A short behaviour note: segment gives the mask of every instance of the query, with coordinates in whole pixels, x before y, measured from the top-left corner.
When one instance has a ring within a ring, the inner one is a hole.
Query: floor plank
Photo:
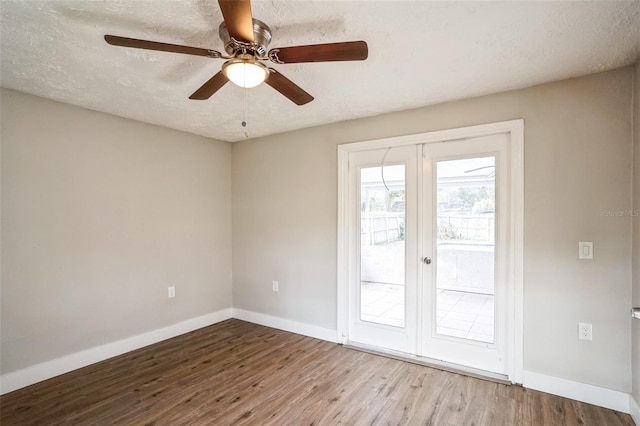
[[[233,319],[107,360],[2,396],[0,400],[0,423],[4,425],[369,425],[634,425],[629,415],[516,386],[504,385],[358,351],[327,342]]]

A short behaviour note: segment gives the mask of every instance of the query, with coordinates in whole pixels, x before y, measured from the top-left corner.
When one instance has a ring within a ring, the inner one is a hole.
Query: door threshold
[[[391,350],[374,346],[366,345],[349,341],[343,344],[343,346],[350,349],[357,350],[402,361],[408,362],[449,372],[498,383],[509,385],[515,384],[506,375],[487,371],[434,359]]]

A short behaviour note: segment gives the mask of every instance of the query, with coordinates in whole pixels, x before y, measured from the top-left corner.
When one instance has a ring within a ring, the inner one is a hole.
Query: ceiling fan
[[[227,56],[216,50],[108,35],[104,36],[106,42],[112,45],[225,59],[222,69],[191,95],[189,99],[204,100],[209,98],[230,81],[241,87],[254,87],[264,82],[298,105],[303,105],[313,100],[313,97],[278,71],[263,64],[266,60],[279,64],[314,62],[365,60],[369,54],[366,42],[358,41],[296,46],[267,49],[272,37],[270,28],[264,23],[252,17],[250,0],[218,0],[224,21],[219,25],[219,35],[223,42]]]

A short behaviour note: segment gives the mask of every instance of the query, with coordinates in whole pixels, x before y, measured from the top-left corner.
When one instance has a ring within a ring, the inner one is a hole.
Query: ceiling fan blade
[[[197,100],[204,100],[208,99],[216,92],[221,88],[229,81],[225,75],[220,71],[210,79],[188,98],[196,101]]]
[[[223,57],[221,53],[215,50],[179,45],[130,38],[111,35],[105,35],[104,38],[107,43],[112,45],[160,51],[178,53],[201,56],[215,58]]]
[[[362,41],[351,41],[347,42],[320,44],[288,47],[271,49],[268,54],[270,60],[276,63],[291,63],[314,62],[366,60],[368,56],[368,47],[366,42]]]
[[[225,23],[225,24],[230,36],[238,41],[250,43],[250,42],[254,42],[253,23],[250,0],[218,0]]]
[[[294,83],[285,77],[275,69],[269,68],[269,74],[265,82],[290,100],[298,105],[303,105],[312,101],[314,98]]]

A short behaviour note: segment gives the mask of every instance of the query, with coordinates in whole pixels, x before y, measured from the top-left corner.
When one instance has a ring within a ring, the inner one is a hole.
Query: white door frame
[[[510,137],[509,151],[510,163],[510,202],[511,222],[510,243],[512,254],[508,267],[513,286],[514,325],[513,346],[510,356],[509,380],[514,383],[522,383],[523,359],[523,252],[524,184],[524,119],[513,120],[432,132],[338,145],[338,191],[337,274],[337,341],[345,344],[348,340],[349,320],[348,316],[349,302],[349,281],[351,272],[357,259],[350,255],[355,250],[350,245],[349,230],[354,225],[349,214],[349,153],[374,149],[443,142],[507,132]]]

